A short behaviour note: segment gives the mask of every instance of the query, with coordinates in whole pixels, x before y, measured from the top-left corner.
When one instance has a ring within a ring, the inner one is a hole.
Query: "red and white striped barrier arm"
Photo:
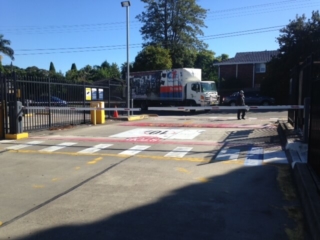
[[[32,110],[63,110],[76,111],[91,110],[95,110],[99,111],[100,110],[113,111],[117,110],[118,111],[141,111],[141,109],[139,108],[102,108],[84,107],[23,107],[23,109]]]

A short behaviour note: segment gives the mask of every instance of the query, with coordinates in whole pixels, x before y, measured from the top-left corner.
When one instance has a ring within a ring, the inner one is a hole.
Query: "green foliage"
[[[126,62],[122,64],[121,69],[121,79],[126,80],[127,78],[127,62]],[[133,72],[134,71],[133,66],[134,63],[130,63],[129,68],[130,72]]]
[[[172,63],[170,55],[168,50],[158,46],[147,46],[140,52],[138,54],[135,59],[134,66],[133,64],[134,71],[148,71],[152,70],[171,69],[172,67]]]
[[[205,80],[217,80],[217,73],[213,70],[215,70],[212,64],[213,64],[215,52],[208,50],[204,50],[199,52],[198,51],[194,65],[195,68],[201,68],[202,70],[202,79]]]
[[[12,48],[8,47],[11,43],[11,41],[3,38],[5,36],[1,34],[0,35],[0,54],[1,52],[11,58],[11,60],[14,60],[14,50]]]
[[[73,63],[71,67],[71,70],[77,71],[77,68],[75,63]]]
[[[56,73],[56,72],[53,62],[50,62],[49,72],[52,73]]]
[[[267,71],[266,76],[261,85],[261,89],[262,93],[274,96],[278,104],[288,104],[289,84],[291,76],[291,70],[313,53],[320,53],[320,18],[319,11],[313,11],[310,19],[307,20],[305,16],[296,16],[296,19],[291,21],[286,27],[280,30],[281,34],[277,39],[279,44],[279,55],[271,60],[267,65]]]
[[[143,25],[140,31],[145,41],[144,47],[151,45],[159,45],[169,50],[171,55],[173,68],[186,67],[191,67],[195,58],[193,60],[193,51],[205,49],[207,45],[196,37],[204,34],[201,28],[206,27],[203,20],[206,18],[207,10],[200,7],[196,2],[196,0],[186,0],[182,1],[170,0],[160,0],[156,1],[152,0],[140,0],[146,4],[145,11],[140,14],[136,17]]]

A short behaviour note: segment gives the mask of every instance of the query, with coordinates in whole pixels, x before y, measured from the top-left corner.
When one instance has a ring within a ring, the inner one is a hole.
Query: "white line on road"
[[[25,144],[21,144],[13,146],[7,147],[6,149],[12,150],[16,150],[28,147],[42,143],[44,141],[33,141],[29,142]]]
[[[231,148],[227,149],[222,149],[219,153],[215,160],[221,161],[228,160],[237,160],[239,155],[240,149],[234,149]]]
[[[261,147],[252,147],[245,160],[244,165],[249,166],[255,166],[262,165],[263,159],[263,155],[264,149]]]
[[[46,148],[40,150],[40,151],[49,152],[53,152],[64,148],[70,146],[77,144],[78,143],[70,142],[66,142],[59,144],[55,146],[53,146]]]
[[[185,156],[192,148],[193,147],[178,147],[176,148],[172,151],[166,154],[165,157],[177,157],[181,158]]]
[[[114,144],[99,144],[92,147],[88,148],[87,148],[78,152],[79,153],[94,153],[109,147],[113,145]]]
[[[288,162],[285,152],[281,150],[278,150],[274,151],[265,151],[264,154],[264,163],[270,163],[283,164],[287,164]]]
[[[135,146],[129,149],[118,154],[119,155],[134,155],[150,147],[151,146],[140,145],[136,145],[138,146]]]

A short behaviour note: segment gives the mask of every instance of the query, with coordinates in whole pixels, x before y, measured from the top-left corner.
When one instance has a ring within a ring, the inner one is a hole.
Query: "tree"
[[[199,40],[197,36],[203,35],[201,28],[205,27],[204,20],[206,16],[207,10],[200,7],[196,2],[196,0],[186,0],[182,1],[172,0],[160,0],[156,1],[152,0],[140,0],[146,4],[145,9],[147,9],[136,17],[143,25],[140,30],[144,40],[146,41],[143,45],[144,47],[152,45],[159,45],[170,51],[173,67],[185,67],[183,66],[185,60],[181,60],[181,53],[189,51],[206,49],[207,45],[203,41]],[[188,54],[184,54],[187,61],[188,59]]]
[[[73,63],[71,67],[71,70],[76,71],[77,71],[77,68],[75,63]]]
[[[11,41],[3,38],[5,36],[1,34],[0,34],[0,52],[1,52],[11,58],[11,60],[14,60],[14,50],[12,48],[8,47],[11,43]]]
[[[162,48],[164,47],[156,46],[148,46],[143,49],[143,50],[139,52],[135,59],[135,61],[133,67],[134,71],[148,71],[152,70],[171,69],[172,67],[172,63],[171,58],[169,52],[169,50]]]
[[[214,71],[213,64],[215,52],[208,50],[204,50],[199,52],[198,51],[196,58],[194,66],[196,68],[201,68],[202,70],[202,79],[205,80],[216,80],[217,76],[215,76]]]
[[[126,80],[127,78],[127,62],[126,62],[122,64],[121,67],[121,72],[120,76],[121,74],[121,79]],[[135,63],[130,63],[129,68],[130,72],[131,72],[135,71],[133,69],[133,64]]]
[[[56,72],[53,62],[50,62],[49,72],[52,73],[56,73]]]
[[[262,93],[274,96],[278,104],[288,104],[289,88],[289,83],[291,76],[291,70],[301,62],[302,62],[313,53],[320,53],[320,16],[319,11],[313,11],[310,19],[306,19],[305,15],[300,16],[296,16],[296,19],[291,21],[287,26],[280,30],[281,35],[277,39],[279,46],[279,54],[270,61],[267,65],[267,73],[265,78],[261,84],[261,89]]]

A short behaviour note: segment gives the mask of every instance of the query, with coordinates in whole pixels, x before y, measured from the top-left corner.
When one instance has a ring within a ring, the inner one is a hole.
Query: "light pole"
[[[126,30],[127,34],[127,108],[130,108],[130,71],[129,54],[129,13],[130,1],[124,1],[120,3],[122,7],[126,7],[126,12],[127,32]],[[128,111],[128,116],[130,116],[130,111]]]

